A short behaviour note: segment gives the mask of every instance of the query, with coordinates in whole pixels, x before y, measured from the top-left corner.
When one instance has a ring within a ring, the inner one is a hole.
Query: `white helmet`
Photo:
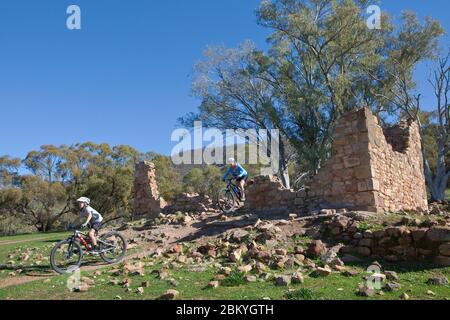
[[[233,158],[229,158],[228,160],[228,164],[231,164],[229,165],[234,164],[236,163],[236,160]]]
[[[78,199],[77,198],[76,202],[84,203],[88,205],[90,204],[90,199],[86,197],[82,197]]]

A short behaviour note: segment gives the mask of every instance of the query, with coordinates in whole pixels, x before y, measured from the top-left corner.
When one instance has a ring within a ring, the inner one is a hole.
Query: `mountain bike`
[[[82,262],[84,252],[83,247],[88,254],[92,254],[93,247],[88,235],[78,230],[74,230],[73,235],[66,239],[61,241],[55,245],[51,252],[50,259],[50,264],[53,270],[60,274],[73,273],[79,268]],[[98,245],[100,249],[98,252],[103,261],[109,264],[113,264],[121,262],[125,257],[127,248],[125,238],[119,233],[115,231],[111,231],[97,238]]]
[[[242,193],[239,187],[233,182],[236,179],[227,179],[227,188],[219,192],[218,199],[218,205],[220,209],[223,213],[228,214],[234,212],[237,207],[240,203],[243,203],[242,198]]]

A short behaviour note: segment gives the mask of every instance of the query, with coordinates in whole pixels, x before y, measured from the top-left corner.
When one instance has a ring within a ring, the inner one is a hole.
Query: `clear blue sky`
[[[87,141],[132,145],[141,151],[154,151],[169,154],[172,147],[170,136],[178,117],[196,108],[199,102],[190,96],[191,73],[193,64],[201,58],[202,51],[210,44],[238,45],[249,38],[263,49],[268,31],[257,26],[254,12],[261,0],[129,0],[1,0],[0,5],[0,153],[20,157],[44,144],[68,144]],[[401,10],[410,9],[419,13],[422,18],[428,14],[440,20],[446,29],[450,31],[449,17],[450,5],[447,0],[391,0],[382,2],[382,9],[398,16]],[[82,12],[82,31],[70,31],[66,29],[66,7],[71,4],[80,5]],[[427,91],[425,67],[420,67],[417,77],[426,102],[432,101],[431,92]],[[442,43],[449,47],[448,36]]]

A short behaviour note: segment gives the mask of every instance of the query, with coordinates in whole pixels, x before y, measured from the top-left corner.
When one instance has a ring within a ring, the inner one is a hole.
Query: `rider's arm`
[[[228,176],[231,172],[231,168],[228,168],[228,169],[225,174],[223,178],[224,182],[226,180]]]
[[[86,222],[82,225],[88,225],[88,224],[92,218],[92,214],[89,210],[88,216]]]
[[[239,174],[238,178],[241,178],[247,175],[248,174],[246,170],[239,164],[238,163],[238,168]]]

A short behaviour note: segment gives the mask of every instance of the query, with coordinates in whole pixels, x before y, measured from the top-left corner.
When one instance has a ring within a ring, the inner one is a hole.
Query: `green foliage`
[[[197,193],[207,195],[214,198],[223,187],[222,182],[223,174],[219,168],[214,166],[209,166],[203,169],[197,168],[192,169],[183,179],[185,191],[192,193]]]
[[[317,299],[316,296],[312,290],[307,288],[302,288],[291,292],[289,292],[286,294],[286,298],[289,300],[315,300]]]
[[[68,213],[78,213],[74,200],[83,195],[90,197],[93,206],[108,218],[112,218],[129,214],[131,207],[131,197],[135,163],[139,157],[139,152],[128,146],[117,146],[111,147],[106,144],[95,144],[91,142],[69,146],[59,146],[45,145],[38,150],[29,152],[22,164],[31,174],[15,175],[15,184],[5,188],[0,189],[0,214],[7,214],[20,217],[24,224],[33,226],[40,231],[50,231],[60,224],[59,219],[68,220]],[[17,160],[13,161],[6,157],[2,157],[2,169],[10,162],[17,165]]]
[[[243,285],[245,285],[247,282],[246,278],[244,274],[235,270],[228,276],[223,280],[221,282],[222,286],[229,287],[235,287]]]
[[[434,57],[439,37],[444,33],[438,22],[428,18],[422,24],[413,13],[403,13],[401,26],[395,27],[387,14],[382,15],[382,30],[371,30],[367,27],[364,15],[368,1],[336,0],[272,0],[263,1],[257,13],[258,24],[273,31],[268,40],[270,47],[267,53],[259,50],[252,43],[246,43],[235,49],[212,47],[205,52],[205,60],[196,65],[193,86],[194,94],[202,100],[197,114],[188,114],[181,122],[191,126],[193,120],[202,120],[204,125],[221,129],[279,129],[282,135],[280,150],[280,174],[287,173],[290,162],[295,162],[295,179],[304,174],[314,175],[330,154],[331,138],[335,122],[342,113],[368,105],[385,120],[387,116],[400,116],[399,111],[403,106],[412,107],[414,86],[413,74],[418,62]]]
[[[182,192],[182,184],[180,175],[174,170],[174,167],[170,157],[160,155],[156,155],[152,160],[155,165],[156,171],[156,179],[158,184],[158,188],[159,192],[164,199],[169,201],[173,199],[176,194]]]

